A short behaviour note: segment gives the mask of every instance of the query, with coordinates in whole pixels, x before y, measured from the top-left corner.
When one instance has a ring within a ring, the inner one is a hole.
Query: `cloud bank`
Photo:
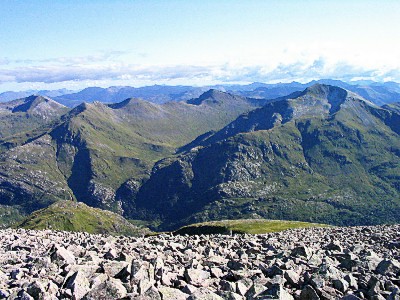
[[[114,82],[131,84],[137,82],[151,82],[156,83],[181,82],[185,84],[190,84],[202,82],[209,83],[216,82],[221,83],[254,82],[288,82],[292,81],[307,82],[315,79],[328,78],[349,81],[356,79],[369,79],[377,81],[400,81],[400,72],[398,68],[368,68],[357,66],[344,62],[331,63],[322,57],[312,60],[286,63],[282,62],[272,67],[263,65],[242,65],[230,63],[211,65],[170,65],[158,66],[131,64],[118,61],[119,51],[100,55],[84,57],[48,59],[39,61],[25,60],[11,61],[6,58],[0,60],[0,84],[11,83],[21,84],[25,83],[50,84],[72,82],[77,84],[81,82],[100,81],[112,83]]]

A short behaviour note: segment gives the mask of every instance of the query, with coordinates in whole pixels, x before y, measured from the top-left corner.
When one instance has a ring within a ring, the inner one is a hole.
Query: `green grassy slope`
[[[195,234],[214,234],[218,233],[227,234],[231,233],[234,234],[262,234],[287,230],[288,229],[318,227],[324,227],[328,225],[314,223],[302,222],[279,220],[250,219],[242,219],[240,220],[229,220],[213,221],[193,224],[185,226],[175,231],[174,234],[181,234],[179,235],[188,234],[190,235]]]
[[[96,208],[93,208],[81,203],[70,201],[60,201],[44,209],[36,211],[27,217],[20,223],[15,226],[20,228],[40,230],[45,229],[86,232],[94,234],[127,235],[138,236],[151,233],[147,228],[139,227],[133,225],[118,214]]]

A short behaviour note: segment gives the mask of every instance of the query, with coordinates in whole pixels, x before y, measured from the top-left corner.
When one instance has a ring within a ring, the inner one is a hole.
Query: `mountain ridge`
[[[373,104],[344,89],[328,85],[315,84],[314,86],[306,88],[302,93],[293,93],[285,97],[279,98],[259,108],[242,115],[236,120],[226,126],[218,132],[197,144],[192,144],[192,146],[198,146],[213,142],[219,139],[223,139],[245,131],[266,130],[307,114],[315,115],[318,109],[318,114],[325,114],[329,115],[336,112],[346,100],[356,99],[367,102],[370,106]],[[257,118],[258,122],[253,121]]]
[[[225,98],[218,106],[206,104],[198,106],[182,102],[171,102],[162,105],[136,99],[128,99],[118,104],[106,104],[98,102],[80,104],[62,116],[53,125],[28,135],[13,136],[11,141],[6,141],[0,156],[0,204],[9,206],[20,205],[21,212],[25,214],[60,200],[76,200],[84,202],[88,205],[121,213],[130,210],[131,203],[126,195],[135,192],[135,186],[149,176],[153,164],[160,159],[174,154],[176,148],[189,142],[204,132],[219,129],[242,112],[253,109],[254,105],[242,97],[238,97],[223,93],[218,96]]]
[[[393,110],[382,108],[343,88],[321,84],[317,84],[288,96],[266,101],[234,95],[211,89],[195,100],[158,104],[131,98],[116,104],[97,102],[80,104],[46,126],[5,139],[0,144],[0,211],[9,208],[20,212],[21,216],[61,200],[77,200],[92,206],[113,211],[130,218],[147,220],[160,225],[159,229],[171,229],[190,223],[221,219],[256,218],[285,219],[343,225],[374,224],[398,220],[400,178],[396,174],[400,173],[400,115]]]
[[[164,229],[185,224],[225,218],[250,217],[254,214],[259,217],[318,222],[326,222],[338,225],[373,224],[386,220],[392,222],[400,217],[395,207],[400,207],[400,177],[391,175],[400,170],[399,115],[378,107],[362,98],[340,88],[323,85],[309,88],[296,99],[288,99],[269,103],[262,107],[240,116],[228,126],[207,138],[199,145],[191,145],[192,149],[181,153],[175,158],[167,158],[157,163],[148,181],[144,183],[136,197],[136,216],[144,217],[158,215],[164,222]],[[283,119],[276,124],[270,119],[278,111]],[[234,131],[227,133],[227,128]]]

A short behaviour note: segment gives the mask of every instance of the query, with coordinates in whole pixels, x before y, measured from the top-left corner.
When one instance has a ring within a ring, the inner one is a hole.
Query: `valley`
[[[314,1],[210,0],[128,1],[1,0],[0,9],[0,300],[400,300],[400,1]]]
[[[112,211],[127,218],[143,222],[155,230],[172,230],[193,223],[227,219],[273,219],[301,221],[337,225],[372,225],[397,222],[400,218],[399,174],[400,156],[400,116],[395,102],[381,107],[352,92],[339,87],[317,83],[303,90],[273,100],[248,98],[212,89],[191,100],[158,104],[131,98],[118,103],[106,104],[100,102],[84,103],[70,109],[46,97],[30,97],[1,104],[5,120],[26,118],[26,122],[18,122],[22,127],[12,127],[15,132],[9,131],[8,121],[4,121],[1,132],[5,135],[0,142],[0,206],[3,227],[22,220],[29,214],[59,201],[69,200],[81,202],[93,207]]]

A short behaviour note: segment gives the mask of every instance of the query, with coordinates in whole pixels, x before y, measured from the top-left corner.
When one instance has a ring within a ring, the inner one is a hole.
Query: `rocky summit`
[[[172,299],[369,299],[400,299],[400,224],[391,226],[314,228],[298,229],[263,235],[208,235],[184,236],[162,235],[136,238],[53,231],[36,231],[7,229],[0,231],[0,299]]]

